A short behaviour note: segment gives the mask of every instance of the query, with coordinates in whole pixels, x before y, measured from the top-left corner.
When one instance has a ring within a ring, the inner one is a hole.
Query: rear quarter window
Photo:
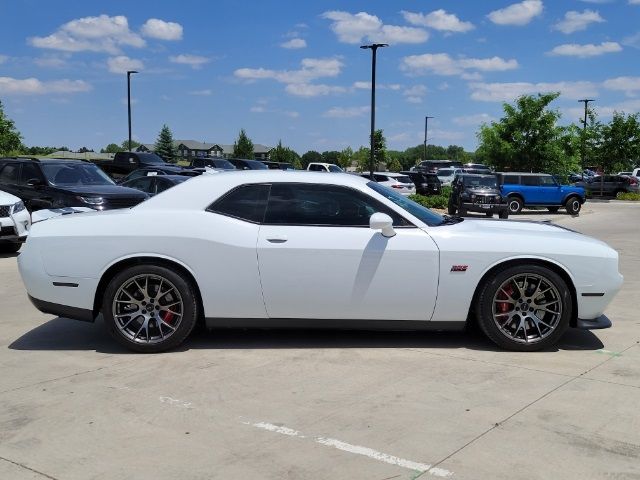
[[[503,184],[511,184],[515,185],[520,184],[520,177],[516,175],[504,175],[503,178]]]

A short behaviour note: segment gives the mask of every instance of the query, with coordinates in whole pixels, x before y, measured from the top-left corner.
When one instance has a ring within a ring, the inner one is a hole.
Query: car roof
[[[531,176],[551,176],[551,174],[543,173],[522,172],[496,172],[502,175],[510,175]]]
[[[192,177],[189,182],[184,182],[162,195],[140,204],[133,208],[148,209],[180,209],[205,208],[222,194],[240,185],[258,183],[298,183],[321,184],[344,186],[359,189],[370,181],[359,176],[346,173],[337,173],[330,175],[320,175],[316,172],[272,170],[258,170],[228,171],[220,174]]]
[[[464,172],[459,175],[459,176],[464,177],[473,177],[492,178],[496,178],[496,175],[494,174],[488,174],[472,173],[468,173]]]

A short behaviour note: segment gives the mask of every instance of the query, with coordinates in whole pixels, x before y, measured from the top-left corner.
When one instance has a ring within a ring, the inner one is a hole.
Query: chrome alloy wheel
[[[159,343],[174,334],[183,318],[184,306],[183,300],[177,288],[168,280],[161,276],[153,274],[141,274],[126,280],[118,289],[114,297],[112,309],[116,325],[122,335],[131,341],[138,343],[149,344]]]
[[[493,320],[500,332],[511,340],[528,344],[540,342],[551,334],[556,328],[562,317],[563,309],[563,302],[556,286],[549,280],[543,276],[535,274],[517,274],[506,280],[498,289],[493,298],[492,306]]]

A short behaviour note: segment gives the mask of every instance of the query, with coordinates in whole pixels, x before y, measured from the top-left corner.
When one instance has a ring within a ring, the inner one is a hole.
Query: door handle
[[[283,235],[276,235],[278,236],[273,236],[267,239],[268,242],[278,244],[287,242],[288,239],[287,236]]]

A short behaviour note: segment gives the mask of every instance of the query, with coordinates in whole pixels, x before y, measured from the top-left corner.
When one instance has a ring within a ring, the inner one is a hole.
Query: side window
[[[22,168],[19,179],[19,185],[27,185],[28,180],[35,179],[42,180],[42,177],[38,168],[36,165],[29,163],[23,163]]]
[[[374,178],[376,182],[384,182],[389,180],[389,177],[388,177],[384,175],[378,175],[374,174]]]
[[[171,181],[167,180],[162,177],[156,177],[156,182],[155,193],[160,193],[166,190],[172,186],[174,185]]]
[[[320,165],[310,165],[309,170],[312,171],[324,171],[324,167]]]
[[[9,184],[14,185],[18,183],[19,164],[15,163],[9,163],[4,166],[0,172],[0,183],[5,184]]]
[[[529,186],[538,186],[539,184],[539,177],[535,176],[528,175],[522,177],[522,185]]]
[[[505,184],[516,185],[520,183],[519,181],[519,177],[516,175],[504,175],[503,180],[503,184]]]
[[[151,188],[153,177],[140,177],[130,182],[127,186],[130,188],[134,188],[140,190],[144,192],[151,193]]]
[[[345,187],[328,185],[284,183],[272,185],[264,224],[281,225],[338,226],[369,227],[369,217],[374,213],[379,212],[385,213],[392,217],[394,226],[412,226],[409,222],[400,215],[374,199],[360,192]]]
[[[552,186],[556,186],[556,184],[554,178],[550,176],[541,176],[543,177],[539,177],[540,181],[540,186],[544,186],[548,187]]]
[[[142,177],[148,175],[148,171],[144,170],[136,170],[129,175],[128,179],[130,180]]]
[[[260,223],[263,221],[269,193],[270,185],[262,184],[242,185],[228,193],[208,207],[207,211],[224,215],[255,223]]]

